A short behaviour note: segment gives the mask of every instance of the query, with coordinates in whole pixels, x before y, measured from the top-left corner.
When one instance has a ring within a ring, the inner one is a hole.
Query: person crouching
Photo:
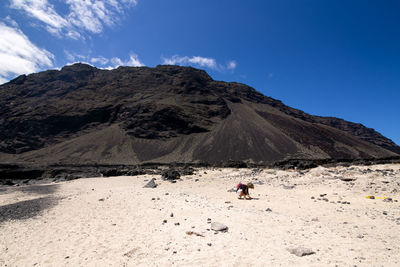
[[[251,198],[249,194],[249,188],[254,189],[254,185],[252,183],[244,184],[240,183],[237,185],[237,189],[238,199],[241,199],[242,197],[246,200]]]

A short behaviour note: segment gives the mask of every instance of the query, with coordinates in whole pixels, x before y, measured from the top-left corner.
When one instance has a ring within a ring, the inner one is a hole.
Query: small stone
[[[212,246],[212,243],[207,243],[208,246]]]
[[[215,231],[227,231],[228,229],[229,228],[225,225],[218,222],[213,222],[211,225],[211,229]]]
[[[272,212],[272,209],[268,208],[264,211],[268,212]]]
[[[97,201],[104,201],[106,199],[102,198]]]
[[[181,224],[178,222],[173,225],[178,226]]]
[[[167,223],[167,220],[165,219],[164,218],[163,223]]]
[[[383,215],[387,215],[387,211],[383,211]]]
[[[150,199],[154,201],[156,199],[154,198]]]
[[[198,179],[193,180],[196,182],[197,182],[200,180]]]
[[[356,178],[342,177],[339,179],[342,181],[349,182],[357,180],[356,179]]]
[[[295,188],[295,185],[283,185],[283,188],[286,189],[291,189]]]
[[[174,214],[172,213],[171,212],[170,217],[174,217]]]
[[[287,249],[290,253],[295,255],[299,257],[301,257],[314,254],[316,253],[310,249],[300,247],[298,248],[291,248]]]
[[[313,197],[312,195],[311,199],[315,199],[314,195]]]
[[[146,185],[145,184],[143,188],[156,188],[157,186],[157,184],[155,182],[155,178],[152,178]]]
[[[364,236],[360,234],[356,236],[358,237],[356,238],[360,238],[360,239],[364,238]]]

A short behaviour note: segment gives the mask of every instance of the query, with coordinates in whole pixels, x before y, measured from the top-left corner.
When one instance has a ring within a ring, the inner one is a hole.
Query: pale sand
[[[358,178],[353,182],[345,182],[335,178],[337,172],[346,168],[316,168],[304,174],[293,171],[276,171],[264,169],[258,174],[249,169],[200,169],[192,176],[186,176],[176,183],[161,180],[158,176],[147,175],[132,177],[93,178],[40,186],[43,192],[38,192],[38,186],[4,187],[0,189],[0,207],[4,208],[22,201],[42,198],[48,204],[43,210],[39,207],[36,216],[25,219],[7,220],[0,222],[0,266],[232,266],[336,266],[400,266],[400,202],[385,202],[381,199],[365,199],[366,195],[387,196],[400,201],[400,165],[377,165],[346,170],[345,176]],[[247,201],[238,200],[236,194],[228,191],[239,182],[262,181],[263,185],[255,183],[255,189],[249,193],[259,199]],[[210,229],[207,218],[229,226],[228,232],[216,233]],[[304,247],[313,250],[316,254],[300,257],[289,253],[288,248]],[[146,179],[157,177],[155,189],[143,188]],[[394,169],[393,173],[385,175],[377,171],[361,174],[367,169]],[[205,236],[186,235],[186,231],[192,231]],[[325,194],[329,201],[318,200],[320,194]],[[294,189],[286,189],[281,185],[295,185]],[[349,201],[351,204],[340,204],[336,201]],[[51,198],[59,199],[52,204]]]

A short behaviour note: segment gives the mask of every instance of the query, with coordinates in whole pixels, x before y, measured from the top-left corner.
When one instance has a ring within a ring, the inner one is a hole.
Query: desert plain
[[[183,176],[175,182],[164,180],[158,175],[148,175],[87,178],[61,182],[43,181],[37,184],[0,187],[0,266],[7,266],[400,266],[400,163],[387,165],[319,167],[308,170],[282,170],[268,169],[198,168],[191,176]],[[238,182],[252,182],[256,188],[249,190],[253,200],[238,200],[234,188]],[[213,230],[215,222],[228,227],[223,231]],[[156,188],[143,187],[154,177]]]

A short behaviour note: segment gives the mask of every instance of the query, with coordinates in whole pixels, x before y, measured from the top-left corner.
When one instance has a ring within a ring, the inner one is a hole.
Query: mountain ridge
[[[300,110],[286,106],[281,101],[265,96],[248,86],[240,83],[215,81],[204,71],[189,67],[161,65],[154,68],[144,67],[121,67],[111,70],[98,69],[89,65],[79,63],[64,67],[60,70],[51,70],[29,75],[22,75],[0,87],[0,160],[55,163],[60,162],[69,163],[73,162],[126,163],[133,164],[147,162],[212,162],[232,160],[240,160],[254,162],[273,162],[294,158],[315,159],[328,158],[379,158],[400,155],[400,147],[374,130],[359,124],[332,117],[312,116]]]

